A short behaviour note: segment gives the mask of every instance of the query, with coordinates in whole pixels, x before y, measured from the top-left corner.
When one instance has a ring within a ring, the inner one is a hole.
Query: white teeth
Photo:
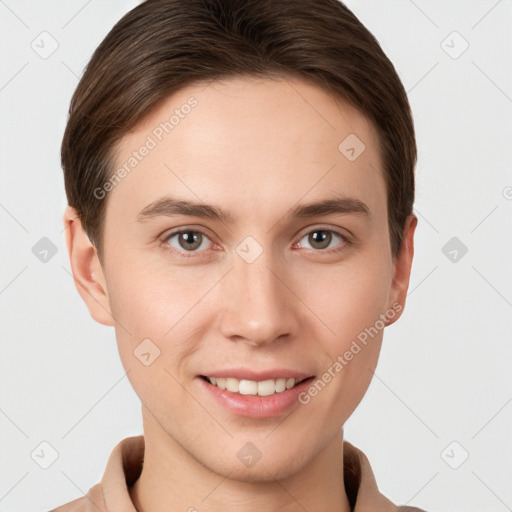
[[[244,395],[248,395],[269,396],[275,393],[279,393],[292,388],[305,379],[300,379],[288,378],[290,379],[280,378],[275,380],[271,379],[263,381],[240,380],[233,378],[229,378],[207,377],[208,381],[212,384],[224,390],[225,389],[231,392],[238,393]]]
[[[292,388],[295,384],[295,379],[291,378],[286,380],[286,389],[288,389]]]
[[[258,383],[255,381],[244,380],[240,380],[238,386],[238,391],[240,394],[247,395],[254,395],[258,394]]]
[[[286,388],[286,384],[287,380],[283,378],[281,378],[276,380],[276,392],[281,392],[285,390]]]
[[[239,383],[238,379],[230,378],[226,378],[226,389],[229,391],[238,393],[239,391]]]

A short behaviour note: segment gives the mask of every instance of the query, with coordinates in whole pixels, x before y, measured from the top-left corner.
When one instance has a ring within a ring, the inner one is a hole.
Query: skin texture
[[[147,139],[154,129],[192,96],[198,103],[107,195],[103,267],[71,207],[63,213],[70,259],[77,288],[95,321],[115,327],[121,360],[142,405],[146,452],[142,474],[130,492],[138,511],[157,512],[172,510],[249,511],[350,510],[343,482],[342,427],[366,392],[376,366],[382,342],[383,329],[306,405],[297,404],[288,415],[259,419],[238,416],[219,405],[203,389],[197,375],[214,375],[217,369],[245,367],[258,371],[279,367],[293,369],[320,377],[366,328],[375,325],[379,315],[405,302],[413,256],[413,238],[418,218],[411,214],[406,224],[401,252],[396,260],[391,257],[385,189],[375,129],[361,113],[301,79],[268,80],[245,77],[186,87],[160,104],[119,145],[116,162],[120,167]],[[217,206],[234,214],[234,223],[188,216],[159,216],[140,222],[136,218],[143,208],[167,194]],[[293,207],[331,197],[334,192],[356,198],[368,205],[369,215],[354,213],[318,215],[312,218],[293,218],[288,215]],[[365,151],[354,161],[349,161],[337,147],[351,133],[365,143]],[[132,352],[147,337],[159,348],[160,356],[147,367]],[[263,251],[253,263],[247,263],[235,250],[248,235],[255,239]],[[263,455],[250,469],[241,463],[236,453],[250,440]],[[179,236],[168,237],[174,228],[196,230],[204,234],[198,247],[191,250]],[[320,228],[333,236],[323,243],[312,236]],[[399,312],[386,325],[399,319]]]

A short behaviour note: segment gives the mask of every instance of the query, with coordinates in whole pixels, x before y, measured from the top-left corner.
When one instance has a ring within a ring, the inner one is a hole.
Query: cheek
[[[116,322],[116,336],[121,359],[126,370],[133,369],[128,376],[136,382],[135,389],[145,388],[150,383],[145,376],[150,373],[156,378],[162,378],[167,382],[173,382],[171,375],[181,380],[188,356],[200,347],[204,327],[208,325],[207,316],[215,306],[211,302],[208,292],[220,278],[211,272],[177,269],[163,268],[161,264],[147,262],[130,265],[126,259],[123,264],[116,267],[111,266],[108,281],[111,309]],[[144,367],[138,357],[142,351],[158,355],[150,366]]]
[[[382,342],[384,323],[380,317],[385,311],[384,294],[377,293],[375,282],[369,281],[365,287],[361,281],[355,289],[346,288],[344,292],[339,294],[337,300],[331,302],[323,312],[326,322],[336,335],[330,334],[319,338],[323,355],[322,371],[316,378],[321,382],[317,382],[310,398],[304,397],[304,401],[311,400],[313,408],[318,415],[319,429],[323,425],[330,425],[334,428],[345,423],[365,395],[373,376],[377,364]]]
[[[325,358],[323,366],[324,374],[317,376],[326,383],[329,390],[326,394],[322,391],[326,405],[326,410],[330,410],[338,420],[344,422],[350,415],[364,395],[371,381],[379,356],[385,324],[382,316],[386,315],[391,281],[391,260],[385,257],[383,251],[370,251],[362,257],[355,258],[345,265],[336,266],[326,277],[315,281],[318,285],[314,294],[309,288],[309,298],[314,302],[310,308],[320,312],[319,317],[333,332],[319,338]]]
[[[142,268],[132,267],[129,272],[127,266],[119,267],[111,272],[109,292],[111,300],[111,308],[116,320],[116,337],[120,358],[133,388],[146,406],[156,412],[161,404],[168,404],[171,399],[177,407],[183,406],[184,397],[180,383],[182,379],[183,362],[194,348],[191,326],[194,322],[194,311],[193,306],[204,293],[202,287],[186,286],[183,279],[176,279],[156,273],[149,265]],[[169,421],[178,421],[172,410],[168,410]]]
[[[147,330],[161,337],[181,319],[185,316],[215,282],[214,276],[190,269],[171,268],[163,266],[161,261],[155,263],[150,257],[136,262],[126,261],[115,268],[111,268],[109,276],[109,292],[112,310],[116,318],[120,321],[131,325],[140,332]]]
[[[324,340],[330,340],[328,352],[332,355],[338,355],[346,350],[347,345],[361,333],[375,324],[386,310],[389,297],[391,277],[389,264],[385,259],[373,258],[365,258],[346,265],[340,265],[328,273],[323,275],[319,273],[314,280],[315,288],[303,283],[302,288],[302,294],[323,323],[329,327],[331,335],[326,336]],[[382,331],[381,321],[378,325]]]

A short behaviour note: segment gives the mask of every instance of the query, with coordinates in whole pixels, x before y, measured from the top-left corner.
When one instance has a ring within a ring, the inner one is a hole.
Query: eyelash
[[[209,236],[201,230],[189,228],[181,229],[170,232],[163,238],[162,243],[165,249],[183,258],[187,258],[200,257],[196,255],[206,251],[180,251],[169,245],[168,242],[173,236],[188,232],[196,233],[200,234],[212,242]],[[306,236],[312,233],[319,231],[331,233],[342,239],[341,245],[333,249],[311,249],[312,251],[324,254],[329,254],[331,255],[340,253],[348,249],[354,242],[346,236],[335,230],[319,227],[316,228],[309,231],[300,236],[299,241]]]

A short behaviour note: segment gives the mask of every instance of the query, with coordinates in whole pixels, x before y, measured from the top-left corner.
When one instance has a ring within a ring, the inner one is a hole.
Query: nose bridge
[[[293,328],[291,322],[293,318],[290,292],[281,280],[286,281],[285,276],[279,276],[280,271],[276,271],[275,257],[270,249],[265,248],[252,237],[248,237],[234,250],[233,267],[225,284],[222,324],[224,336],[242,338],[253,344],[259,344],[270,343],[278,337],[290,333]]]

